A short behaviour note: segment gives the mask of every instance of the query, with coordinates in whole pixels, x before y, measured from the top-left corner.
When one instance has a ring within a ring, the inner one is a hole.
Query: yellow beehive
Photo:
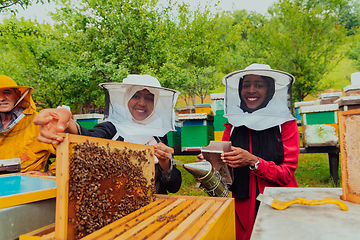
[[[211,104],[197,104],[193,105],[195,106],[195,113],[204,113],[213,114],[213,112],[211,108]]]
[[[214,131],[214,141],[222,141],[222,136],[223,138],[224,131]]]
[[[188,240],[195,239],[226,239],[228,240],[235,239],[235,217],[234,200],[230,198],[197,197],[187,196],[175,196],[159,195],[155,194],[156,200],[148,205],[116,221],[85,237],[81,240],[91,240],[128,239],[184,239]],[[19,240],[35,240],[46,239],[51,240],[56,239],[54,234],[55,228],[54,224],[47,227],[21,236]]]
[[[76,154],[84,143],[90,145],[97,150],[97,144],[105,147],[106,152],[101,152],[101,156],[114,147],[118,148],[144,151],[153,153],[153,147],[148,146],[74,135],[66,134],[65,141],[58,146],[57,151],[57,203],[55,224],[20,236],[20,240],[51,239],[59,240],[66,239],[177,239],[235,239],[235,219],[234,200],[230,198],[223,198],[159,195],[153,194],[153,189],[147,194],[152,198],[148,204],[96,230],[86,235],[83,231],[75,231],[81,221],[86,225],[90,220],[86,215],[80,219],[75,219],[74,208],[81,209],[83,204],[78,205],[71,200],[70,191],[76,183],[71,184],[72,164],[77,158],[86,158],[80,154]],[[154,167],[153,156],[146,162],[141,162],[143,171],[149,184],[154,188]],[[131,194],[144,193],[138,189],[134,189]],[[104,220],[109,214],[101,213]],[[88,201],[96,201],[101,195]],[[78,198],[84,198],[85,194],[81,193]],[[137,163],[136,159],[130,158],[132,162]],[[92,220],[90,228],[96,223]],[[120,180],[117,186],[125,182]],[[90,181],[89,185],[96,184]],[[103,221],[99,217],[98,221]]]

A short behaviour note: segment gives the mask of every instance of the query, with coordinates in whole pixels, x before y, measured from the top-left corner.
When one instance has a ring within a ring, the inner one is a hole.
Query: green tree
[[[38,0],[34,1],[30,0],[0,0],[0,13],[5,11],[16,12],[16,10],[11,8],[16,5],[19,6],[20,6],[24,9],[26,9],[26,8],[34,3],[42,3],[42,4],[46,2],[50,2],[50,0],[45,1],[43,0]]]
[[[257,28],[253,27],[249,32],[248,39],[248,44],[251,44],[253,50],[254,58],[263,59],[263,63],[267,63],[274,69],[282,70],[290,73],[295,76],[296,80],[293,89],[293,100],[297,101],[301,101],[309,94],[320,91],[318,83],[321,78],[332,69],[337,62],[344,56],[344,52],[338,51],[346,39],[346,32],[343,26],[338,24],[338,19],[341,14],[341,10],[348,2],[344,0],[281,0],[268,9],[271,17],[268,23],[261,27]]]
[[[3,47],[0,51],[0,56],[3,60],[0,64],[0,71],[4,74],[9,76],[16,80],[19,85],[26,85],[31,86],[35,89],[32,94],[34,100],[38,103],[44,104],[44,107],[55,107],[61,104],[68,104],[66,93],[73,87],[64,81],[64,75],[66,78],[67,66],[66,60],[69,54],[65,52],[61,44],[61,40],[52,29],[50,25],[44,24],[39,24],[30,20],[26,20],[22,19],[18,20],[14,17],[5,20],[0,26],[0,42]]]
[[[262,61],[262,58],[258,55],[254,54],[255,49],[253,44],[249,43],[248,38],[249,31],[263,27],[264,25],[268,23],[268,20],[262,15],[253,11],[248,11],[244,10],[236,10],[232,13],[224,13],[222,17],[225,26],[228,25],[232,25],[228,29],[223,35],[224,41],[226,43],[226,47],[222,53],[218,67],[222,73],[226,74],[238,70],[243,69],[252,63]]]
[[[195,95],[199,96],[202,102],[209,93],[209,90],[215,89],[219,85],[221,81],[216,74],[218,70],[217,65],[226,46],[225,40],[222,34],[227,31],[228,26],[224,26],[220,15],[210,13],[208,6],[203,9],[199,7],[192,11],[189,5],[185,4],[177,5],[178,15],[173,21],[167,21],[167,31],[168,33],[165,44],[166,54],[166,63],[161,66],[160,71],[160,77],[166,87],[173,88],[180,90],[182,94],[181,96],[189,106],[191,100],[194,105]]]
[[[360,22],[360,5],[359,1],[355,0],[356,1],[349,1],[349,3],[343,7],[342,13],[341,14],[339,18],[339,23],[343,25],[347,30],[347,35],[353,35],[356,33],[356,29],[358,29]]]
[[[63,46],[73,57],[68,64],[67,84],[74,87],[68,95],[74,105],[76,100],[81,104],[94,103],[98,105],[103,105],[103,93],[98,84],[104,82],[120,82],[129,74],[140,74],[148,71],[157,72],[165,60],[163,44],[165,34],[161,20],[161,12],[157,11],[153,2],[145,0],[133,1],[128,0],[122,1],[112,0],[108,1],[92,0],[83,0],[79,6],[72,5],[71,1],[63,1],[63,7],[53,16],[56,30],[64,35]]]

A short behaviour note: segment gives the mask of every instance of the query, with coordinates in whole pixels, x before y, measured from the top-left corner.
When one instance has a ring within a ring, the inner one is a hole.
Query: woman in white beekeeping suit
[[[222,154],[222,160],[233,169],[234,179],[230,189],[235,200],[236,239],[246,240],[250,239],[260,201],[255,200],[259,193],[263,193],[265,187],[298,187],[294,174],[297,167],[300,147],[299,133],[296,120],[292,115],[288,107],[288,94],[295,79],[291,74],[273,69],[268,65],[262,64],[253,64],[244,69],[227,74],[222,80],[225,85],[224,112],[228,120],[222,141],[231,141],[231,151]]]
[[[98,124],[91,129],[86,129],[71,119],[71,112],[65,108],[49,109],[43,109],[35,120],[35,124],[40,125],[40,134],[37,140],[47,143],[57,143],[64,140],[55,133],[64,131],[70,133],[115,140],[141,144],[153,145],[155,150],[155,179],[156,193],[165,194],[168,192],[175,193],[180,189],[182,179],[180,171],[176,167],[172,154],[174,153],[173,149],[167,146],[166,132],[174,130],[175,117],[174,108],[179,92],[171,89],[162,88],[158,80],[150,75],[129,75],[120,83],[103,83],[99,85],[104,89],[106,105],[105,108],[105,117],[103,122]]]

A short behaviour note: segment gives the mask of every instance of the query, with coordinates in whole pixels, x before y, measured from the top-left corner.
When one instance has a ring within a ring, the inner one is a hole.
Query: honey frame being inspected
[[[141,151],[145,150],[151,152],[152,159],[148,163],[144,169],[146,168],[147,179],[153,181],[154,179],[154,148],[151,146],[129,143],[85,136],[68,134],[60,134],[64,137],[64,141],[57,146],[56,167],[57,196],[56,207],[55,232],[55,239],[68,239],[68,228],[69,218],[68,214],[69,206],[69,174],[70,158],[72,153],[70,151],[70,144],[78,144],[86,142],[93,143],[97,145],[110,148],[125,149],[129,149]]]
[[[353,191],[349,184],[349,179],[348,158],[348,154],[346,150],[346,144],[345,139],[347,131],[346,126],[346,120],[352,116],[356,116],[360,117],[360,109],[352,109],[354,110],[343,111],[339,111],[338,113],[339,125],[340,141],[341,163],[341,171],[343,195],[340,198],[343,200],[349,201],[357,203],[360,203],[360,193],[357,193]],[[353,132],[354,132],[354,129],[349,130]],[[355,133],[360,134],[360,131]],[[357,170],[360,171],[360,169]],[[360,181],[360,179],[357,180]]]

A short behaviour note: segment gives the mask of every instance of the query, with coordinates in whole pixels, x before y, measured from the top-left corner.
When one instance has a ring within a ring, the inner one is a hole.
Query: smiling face
[[[264,101],[267,95],[268,87],[265,81],[261,76],[257,75],[246,75],[243,80],[241,92],[241,96],[248,108],[253,109],[254,109],[260,106]]]
[[[10,88],[2,88],[4,89],[0,89],[0,112],[7,112],[11,110],[14,106],[19,97],[15,90]]]
[[[138,91],[131,98],[128,103],[128,108],[134,119],[140,121],[145,119],[153,112],[154,108],[154,94],[152,94],[149,90],[145,89],[144,90]]]

